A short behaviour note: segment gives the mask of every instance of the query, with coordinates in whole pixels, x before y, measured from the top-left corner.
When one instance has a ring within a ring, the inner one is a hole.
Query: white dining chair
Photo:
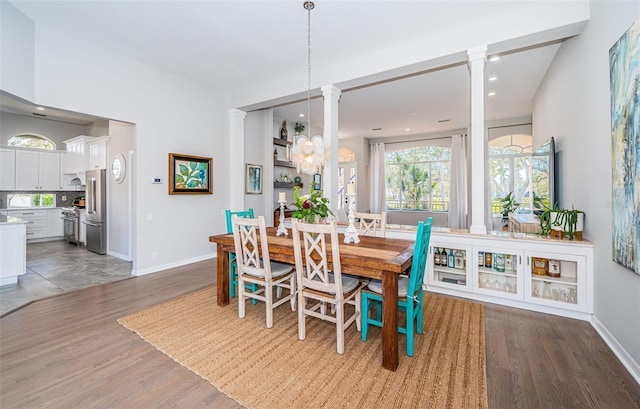
[[[344,332],[354,321],[359,332],[360,328],[361,289],[367,284],[354,277],[342,275],[340,260],[339,244],[336,221],[325,224],[313,224],[301,223],[292,218],[292,232],[296,265],[298,296],[298,335],[300,340],[304,340],[306,336],[306,316],[310,316],[331,322],[336,324],[337,342],[337,354],[344,354]],[[345,305],[352,305],[355,313],[345,316]],[[331,248],[332,263],[328,261],[327,245]],[[325,308],[327,304],[332,305],[330,309]],[[307,300],[312,303],[307,306]]]
[[[270,260],[265,222],[263,215],[256,218],[246,218],[233,215],[232,224],[236,253],[238,284],[238,316],[243,319],[245,315],[245,299],[252,299],[266,302],[266,326],[270,329],[273,325],[273,310],[284,303],[290,302],[292,311],[295,311],[295,282],[296,276],[292,265],[273,261]],[[289,289],[288,294],[274,302],[274,290],[277,287]],[[257,285],[255,291],[251,284]]]
[[[354,212],[355,219],[359,219],[359,235],[364,236],[368,236],[385,237],[386,223],[386,211],[382,211],[381,213],[377,214],[372,213]]]

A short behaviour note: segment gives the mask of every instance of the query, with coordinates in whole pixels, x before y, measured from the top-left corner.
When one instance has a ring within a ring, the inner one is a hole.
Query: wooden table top
[[[384,238],[380,237],[360,236],[360,244],[353,243],[347,244],[343,243],[344,236],[340,233],[340,258],[343,272],[369,278],[381,279],[382,271],[391,271],[398,274],[405,272],[410,268],[412,262],[414,242],[409,240]],[[294,264],[294,258],[292,233],[290,230],[288,236],[276,236],[276,228],[267,228],[270,257],[274,260]],[[223,247],[224,251],[231,252],[235,251],[233,234],[223,234],[209,237],[209,241]],[[328,246],[328,256],[331,261],[330,247]]]

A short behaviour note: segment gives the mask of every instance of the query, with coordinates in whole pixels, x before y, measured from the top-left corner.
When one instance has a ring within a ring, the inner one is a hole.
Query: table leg
[[[221,245],[217,244],[217,305],[221,306],[225,306],[230,303],[229,292],[229,253],[223,250]]]
[[[390,271],[384,271],[382,277],[383,296],[382,338],[383,360],[383,367],[388,370],[395,371],[398,365],[398,295],[398,275]]]

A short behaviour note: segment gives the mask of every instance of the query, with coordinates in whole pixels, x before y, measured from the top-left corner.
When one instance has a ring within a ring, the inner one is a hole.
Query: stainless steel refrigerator
[[[106,254],[106,217],[107,213],[106,204],[106,170],[91,170],[86,172],[86,246],[88,250],[100,254]]]

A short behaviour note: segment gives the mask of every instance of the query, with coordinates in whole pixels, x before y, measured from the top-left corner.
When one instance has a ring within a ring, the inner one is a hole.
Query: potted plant
[[[584,212],[577,210],[572,207],[572,209],[564,209],[560,212],[558,216],[559,220],[558,222],[562,227],[563,237],[566,237],[570,240],[576,239],[577,240],[582,240],[582,234],[584,222]]]
[[[540,229],[539,234],[545,236],[553,235],[553,231],[560,231],[560,239],[562,234],[561,229],[557,223],[559,209],[558,211],[557,203],[551,208],[543,208],[542,212],[538,215],[540,222]]]
[[[305,127],[303,124],[296,122],[294,128],[296,135],[298,135],[305,131]]]
[[[503,231],[508,226],[509,214],[513,213],[513,211],[520,205],[515,199],[513,192],[509,192],[505,197],[500,200],[502,204],[502,208],[501,213],[502,217]]]

